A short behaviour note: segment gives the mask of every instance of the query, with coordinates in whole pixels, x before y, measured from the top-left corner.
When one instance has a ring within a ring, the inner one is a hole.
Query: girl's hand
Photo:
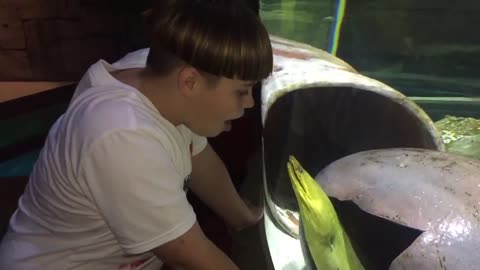
[[[242,225],[242,226],[236,228],[237,231],[256,225],[263,217],[264,213],[264,209],[263,205],[261,206],[254,206],[250,201],[246,200],[244,200],[245,203],[249,210],[249,213],[245,221]]]

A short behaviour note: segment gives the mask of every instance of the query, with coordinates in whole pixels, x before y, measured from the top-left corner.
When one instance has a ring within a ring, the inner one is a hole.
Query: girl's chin
[[[224,131],[228,132],[229,131],[232,129],[232,122],[230,121],[225,121],[224,124]]]

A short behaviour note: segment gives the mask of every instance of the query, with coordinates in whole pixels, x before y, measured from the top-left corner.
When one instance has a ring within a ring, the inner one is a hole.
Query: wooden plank
[[[22,19],[27,19],[48,18],[54,17],[59,14],[58,9],[59,1],[55,0],[2,0],[5,7],[13,8],[18,11],[19,15]]]
[[[37,82],[0,82],[0,103],[19,98],[39,93],[48,91],[53,89],[67,85],[71,84],[74,82],[62,81],[54,82],[42,81]]]
[[[25,49],[26,44],[25,42],[25,38],[22,21],[18,18],[0,18],[0,47],[2,50],[9,49]]]
[[[24,23],[24,27],[26,36],[26,42],[29,59],[31,63],[32,75],[32,80],[49,81],[55,81],[64,80],[64,72],[63,61],[60,50],[58,33],[55,29],[55,21],[51,20],[29,20]]]
[[[10,51],[6,50],[4,51],[0,51],[0,81],[13,80],[31,80],[32,76],[32,72],[30,66],[29,60],[26,52],[22,51]]]

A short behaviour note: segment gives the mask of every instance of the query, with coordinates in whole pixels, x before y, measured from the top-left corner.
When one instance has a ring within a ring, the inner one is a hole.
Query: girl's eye
[[[247,90],[241,90],[237,91],[237,92],[239,96],[243,96],[248,95],[249,91]]]

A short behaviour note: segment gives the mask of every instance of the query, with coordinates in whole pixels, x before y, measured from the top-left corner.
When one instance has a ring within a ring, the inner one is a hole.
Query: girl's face
[[[212,137],[219,135],[222,131],[229,131],[231,128],[231,121],[242,117],[246,108],[250,108],[254,106],[252,91],[253,83],[249,81],[245,81],[220,77],[218,81],[214,84],[208,81],[206,77],[202,77],[197,83],[198,91],[194,98],[194,102],[191,103],[193,108],[194,113],[190,119],[190,123],[185,123],[192,131],[201,136]]]

